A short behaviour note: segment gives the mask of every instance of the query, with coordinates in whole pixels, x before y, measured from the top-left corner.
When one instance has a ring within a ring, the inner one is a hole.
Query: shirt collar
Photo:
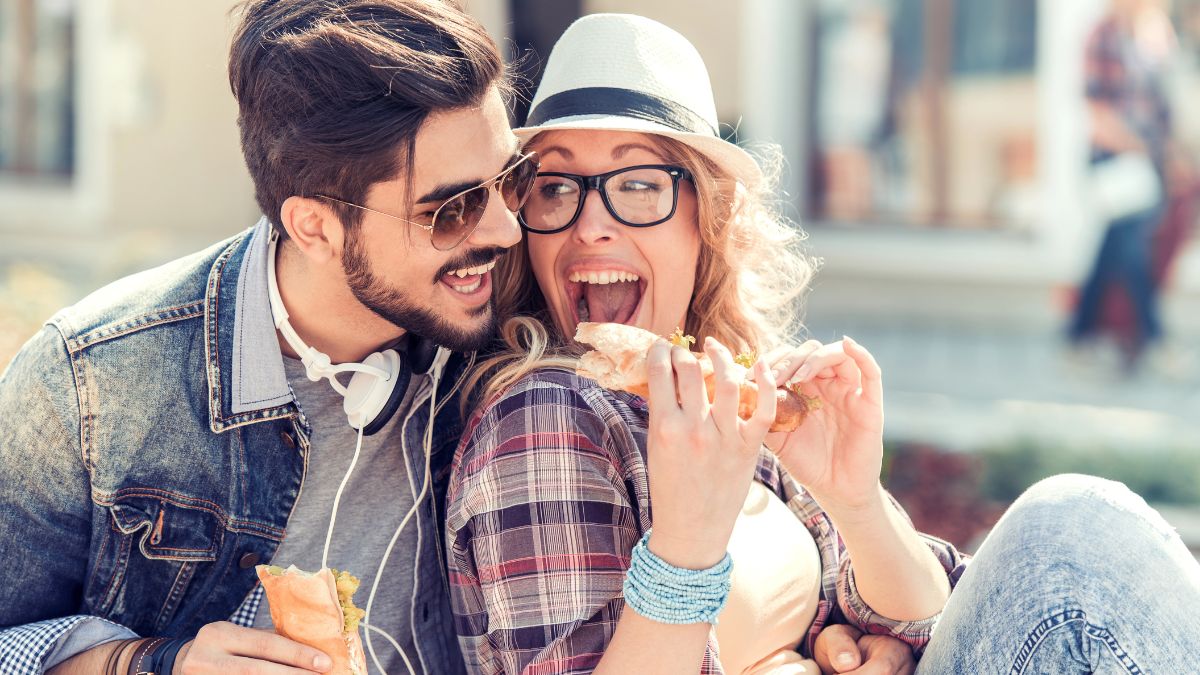
[[[261,410],[292,402],[295,398],[288,384],[268,296],[267,263],[271,225],[264,216],[255,226],[249,248],[241,263],[237,284],[232,351],[231,411],[235,414]]]

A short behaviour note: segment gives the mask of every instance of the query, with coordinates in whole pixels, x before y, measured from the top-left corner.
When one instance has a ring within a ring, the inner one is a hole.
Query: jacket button
[[[259,563],[260,557],[257,553],[249,552],[242,556],[239,561],[239,566],[243,569],[248,569],[253,567]]]
[[[289,449],[294,449],[296,446],[295,440],[291,434],[285,431],[280,433],[280,438],[284,445]]]

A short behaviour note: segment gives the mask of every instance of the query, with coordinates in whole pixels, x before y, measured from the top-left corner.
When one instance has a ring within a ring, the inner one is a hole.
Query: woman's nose
[[[603,202],[602,196],[598,190],[589,190],[586,194],[583,206],[573,230],[573,234],[581,243],[592,244],[605,242],[616,238],[623,226],[613,218]]]

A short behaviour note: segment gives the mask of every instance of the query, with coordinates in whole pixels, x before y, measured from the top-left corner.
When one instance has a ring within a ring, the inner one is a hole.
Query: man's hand
[[[823,673],[866,675],[912,675],[915,671],[916,661],[910,647],[905,643],[891,636],[864,635],[854,627],[841,624],[834,624],[824,628],[818,636],[814,648],[814,657]]]
[[[217,622],[202,627],[196,638],[182,648],[175,664],[174,675],[199,675],[241,673],[261,673],[265,675],[304,675],[325,673],[332,667],[331,659],[323,652],[267,631],[241,627],[229,622]]]
[[[318,675],[329,671],[332,666],[330,658],[320,651],[267,631],[240,627],[230,622],[217,622],[202,627],[195,639],[183,646],[176,658],[173,675],[230,675],[248,673],[274,675]],[[125,642],[103,644],[73,656],[48,671],[49,675],[90,675],[102,671],[110,656]],[[134,649],[130,647],[125,649],[118,664],[117,672],[127,672]]]

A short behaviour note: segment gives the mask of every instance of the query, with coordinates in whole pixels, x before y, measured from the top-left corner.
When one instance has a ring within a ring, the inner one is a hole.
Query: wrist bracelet
[[[151,672],[143,668],[147,655],[159,644],[161,644],[166,638],[153,638],[142,641],[134,651],[127,670],[127,675],[140,675],[144,673]]]
[[[181,648],[191,640],[184,638],[174,638],[172,639],[165,639],[154,647],[153,651],[149,655],[148,664],[144,671],[160,675],[172,675],[175,661]]]
[[[717,617],[727,601],[731,583],[732,560],[728,553],[714,566],[706,569],[694,570],[676,567],[661,559],[649,550],[647,544],[650,534],[649,530],[633,549],[631,564],[624,581],[623,592],[626,604],[640,615],[657,622],[666,624],[717,623]]]
[[[131,644],[140,642],[141,638],[133,638],[129,639],[123,639],[108,644],[115,644],[114,648],[110,652],[105,662],[102,672],[106,675],[120,675],[118,671],[120,664],[121,657]]]

